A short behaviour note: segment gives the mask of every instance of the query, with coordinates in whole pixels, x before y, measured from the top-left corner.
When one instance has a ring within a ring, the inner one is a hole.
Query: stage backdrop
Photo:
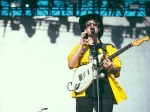
[[[78,22],[79,18],[75,17],[0,17],[0,112],[42,112],[42,108],[48,108],[47,110],[43,110],[43,112],[75,112],[75,99],[71,98],[71,92],[67,90],[67,85],[72,79],[73,71],[69,70],[67,64],[67,57],[70,51],[76,43],[79,43],[81,34]],[[134,46],[126,51],[119,56],[122,61],[122,65],[121,76],[117,79],[120,84],[125,91],[128,97],[125,101],[119,104],[114,106],[114,112],[149,112],[150,108],[149,104],[150,98],[150,66],[150,41],[142,43],[140,46]],[[103,17],[104,27],[104,34],[102,38],[101,38],[104,43],[111,43],[119,49],[120,49],[135,40],[143,37],[147,35],[150,36],[150,18],[148,17]]]

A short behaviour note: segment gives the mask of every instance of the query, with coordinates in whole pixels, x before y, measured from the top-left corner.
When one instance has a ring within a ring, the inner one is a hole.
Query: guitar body
[[[93,79],[93,72],[92,68],[93,64],[91,63],[88,64],[83,66],[81,66],[75,70],[75,71],[73,75],[72,82],[73,90],[78,93],[79,93],[87,89],[88,86],[92,83]]]
[[[97,75],[97,69],[96,71],[93,67],[93,63],[97,62],[95,61],[91,61],[91,63],[89,63],[89,64],[78,67],[74,72],[72,79],[72,85],[73,89],[76,93],[80,93],[86,90],[90,85],[93,81],[94,80],[96,79]],[[104,76],[104,75],[102,72],[100,76],[99,74],[99,78],[103,78]],[[104,56],[102,54],[98,56],[100,57],[101,55],[101,57]]]

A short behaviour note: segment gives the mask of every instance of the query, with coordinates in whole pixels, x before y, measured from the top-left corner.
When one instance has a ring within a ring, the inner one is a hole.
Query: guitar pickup
[[[79,76],[79,80],[80,82],[83,78],[81,73]]]

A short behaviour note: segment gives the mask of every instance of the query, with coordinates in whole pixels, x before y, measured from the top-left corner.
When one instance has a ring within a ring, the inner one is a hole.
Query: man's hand
[[[83,46],[87,43],[89,39],[85,39],[85,37],[87,33],[88,32],[82,32],[81,35],[80,45]]]
[[[103,61],[103,65],[107,70],[111,71],[115,71],[116,69],[114,66],[113,62],[111,62],[108,58]]]

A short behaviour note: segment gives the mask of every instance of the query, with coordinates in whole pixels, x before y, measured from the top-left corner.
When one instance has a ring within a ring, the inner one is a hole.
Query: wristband
[[[113,74],[116,74],[117,70],[115,67],[112,71],[111,69],[111,73]]]

